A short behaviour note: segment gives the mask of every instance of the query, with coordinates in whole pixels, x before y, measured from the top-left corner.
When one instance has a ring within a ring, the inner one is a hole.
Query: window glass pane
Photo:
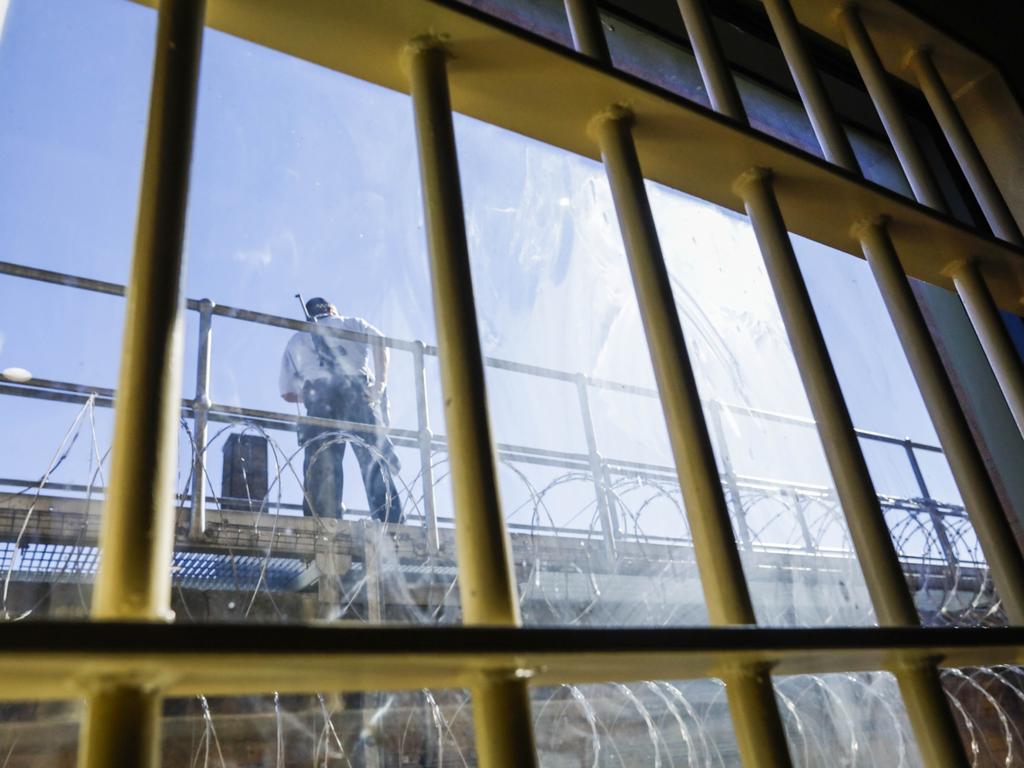
[[[775,679],[776,694],[785,723],[794,765],[808,767],[829,765],[910,767],[923,765],[913,737],[895,678],[884,671],[817,675],[782,676]]]
[[[966,516],[949,467],[903,351],[867,262],[794,235],[792,240],[854,424],[863,429],[860,441],[898,551],[902,559],[925,623],[962,625],[1004,623],[974,530]]]
[[[746,218],[651,182],[648,191],[675,292],[675,296],[716,447],[759,623],[779,625],[865,624],[875,621],[861,573],[853,554],[845,520],[833,490],[831,479],[782,321],[750,226]]]
[[[534,624],[634,625],[704,623],[705,611],[660,405],[654,394],[653,373],[603,168],[597,163],[467,118],[457,117],[456,128],[482,348],[491,361],[487,369],[491,422],[499,449],[501,498],[512,529],[524,622]],[[608,560],[608,528],[621,540],[619,563]]]
[[[1020,667],[998,665],[990,667],[942,670],[942,681],[954,713],[960,733],[968,752],[979,766],[1002,766],[1015,764],[1024,749],[1024,737],[1020,728],[1022,704],[1024,700],[1024,676]]]
[[[152,9],[119,0],[12,0],[0,4],[0,93],[5,115],[0,124],[0,196],[0,233],[4,254],[0,279],[0,422],[9,441],[0,464],[0,519],[5,618],[81,617],[86,614],[94,571],[99,505],[106,482],[112,422],[111,393],[118,376],[123,309],[120,287],[127,280],[132,251],[145,132],[156,17]],[[107,285],[77,281],[75,277],[107,281]]]
[[[297,765],[332,766],[467,766],[476,764],[471,705],[467,690],[423,690],[409,691],[360,691],[340,693],[284,694],[238,697],[190,697],[165,701],[162,734],[162,764],[166,766],[286,766]]]
[[[179,535],[176,610],[182,620],[291,621],[321,619],[430,622],[458,620],[449,492],[431,302],[411,105],[408,97],[208,29],[204,46],[188,231],[188,296],[212,299],[209,382],[209,424],[203,442],[201,412],[186,412],[182,430],[179,489],[191,505],[182,511],[183,524],[196,504],[196,455],[205,481],[207,531],[201,542]],[[192,304],[188,317],[184,396],[201,398],[206,383],[196,378],[204,348],[199,335],[201,305]],[[428,548],[426,493],[435,499],[437,515],[449,521],[440,558]],[[431,444],[421,420],[425,412],[438,439]],[[436,463],[437,482],[423,482],[424,468]],[[294,326],[308,311],[319,318],[315,325]],[[384,351],[387,355],[386,398],[380,392]]]
[[[715,679],[568,685],[533,689],[531,693],[538,753],[541,766],[585,766],[694,765],[714,767],[739,765],[739,756],[722,682]]]

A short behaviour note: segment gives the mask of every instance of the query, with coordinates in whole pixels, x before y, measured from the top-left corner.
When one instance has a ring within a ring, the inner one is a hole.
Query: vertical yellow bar
[[[718,38],[714,31],[711,19],[703,0],[677,0],[687,33],[712,106],[716,111],[742,123],[747,123],[747,116],[734,80],[728,66]]]
[[[606,40],[603,32],[599,13],[594,0],[564,0],[565,7],[575,49],[594,59],[603,63],[610,63],[610,56]]]
[[[855,550],[880,624],[892,626],[917,626],[918,616],[905,579],[818,324],[767,171],[755,169],[741,177],[736,186],[752,223],[822,442]],[[900,670],[897,677],[906,700],[912,727],[929,766],[963,768],[968,764],[961,744],[949,735],[957,730],[944,700],[926,705],[915,698],[913,708],[908,696],[919,696],[922,691],[935,691],[938,684],[935,668],[920,666]]]
[[[1024,623],[1024,560],[958,401],[883,222],[866,222],[857,226],[855,231],[887,307],[964,501],[965,506],[989,565],[996,588],[1012,622],[1017,625]]]
[[[917,625],[918,616],[910,594],[833,367],[772,188],[770,172],[755,168],[739,179],[736,186],[749,215],[811,408],[852,539],[878,619],[884,625]]]
[[[799,25],[789,0],[762,0],[765,8],[819,143],[826,159],[845,169],[855,173],[859,172],[859,167],[848,138],[827,96],[819,74],[801,38]]]
[[[954,284],[981,343],[1018,428],[1024,433],[1024,365],[1000,317],[999,312],[978,265],[971,261],[966,260],[956,263],[949,271],[954,279]]]
[[[608,175],[646,335],[694,545],[694,549],[710,619],[716,625],[756,623],[732,527],[666,267],[659,243],[631,133],[631,113],[615,108],[596,118],[592,125]],[[762,668],[741,668],[724,675],[732,717],[744,766],[787,766],[791,764],[785,734],[775,701],[770,676]]]
[[[938,71],[930,51],[918,49],[912,53],[910,63],[926,98],[993,231],[999,237],[1018,246],[1024,246],[1024,238],[978,149]]]
[[[127,291],[125,329],[113,440],[111,477],[100,537],[101,559],[93,594],[92,617],[98,620],[170,620],[171,567],[175,518],[175,481],[180,410],[183,299],[181,292],[183,247],[204,13],[204,0],[162,0],[159,9],[156,51],[133,263]],[[94,691],[87,701],[79,759],[84,768],[143,767],[158,765],[159,695],[151,689],[114,683]]]
[[[470,267],[447,78],[445,49],[429,38],[412,42],[408,55],[438,339],[438,348],[456,515],[456,533],[461,599],[466,623],[517,626],[520,622],[509,540],[500,505]],[[473,685],[473,714],[482,768],[526,768],[537,765],[526,682],[511,675],[506,679],[486,678]]]
[[[946,211],[946,205],[932,173],[915,141],[902,109],[888,80],[888,76],[871,41],[860,14],[859,8],[853,3],[845,3],[836,17],[856,66],[874,104],[888,136],[915,196],[918,201],[937,210]]]

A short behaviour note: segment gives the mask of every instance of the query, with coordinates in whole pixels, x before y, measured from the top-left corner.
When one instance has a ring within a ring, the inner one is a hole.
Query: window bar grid
[[[855,223],[854,230],[881,294],[939,437],[992,570],[994,581],[1009,591],[1000,594],[1011,620],[1020,624],[1024,619],[1024,597],[1017,585],[1024,583],[1024,562],[1015,543],[1014,536],[964,416],[888,233],[886,220]],[[886,125],[903,126],[891,135],[895,145],[906,133],[906,124],[896,104],[877,55],[872,47],[855,8],[847,7],[844,11],[849,36],[858,46],[857,62],[871,69],[864,78],[875,83],[879,111],[885,103],[896,111],[885,120]],[[814,123],[835,121],[829,103],[804,99],[804,104]],[[789,0],[766,0],[768,4]],[[787,61],[792,51],[786,50]]]
[[[1024,625],[1024,561],[1018,549],[1014,535],[978,449],[972,438],[968,424],[908,282],[884,222],[867,222],[858,226],[856,232],[924,400],[989,566],[1000,598],[1012,623]]]
[[[667,268],[659,243],[632,134],[633,114],[625,108],[613,107],[593,119],[589,128],[597,141],[606,171],[631,273],[664,414],[710,620],[715,625],[756,625],[756,620],[696,383],[674,299]],[[743,664],[724,669],[721,675],[726,684],[726,694],[743,765],[784,768],[792,763],[767,664]],[[590,35],[601,33],[598,11],[592,0],[565,3],[572,30],[589,30],[588,34],[573,36],[578,50],[610,66],[606,46],[594,44]]]
[[[102,554],[94,588],[91,616],[95,620],[130,620],[160,622],[169,620],[175,517],[174,505],[182,357],[182,259],[205,5],[204,0],[163,0],[159,5],[156,50],[132,269],[126,296],[125,329],[112,451],[112,466],[99,542]],[[95,685],[89,692],[82,727],[79,763],[85,768],[116,766],[146,767],[159,765],[160,693],[155,687],[115,679]]]
[[[954,395],[950,402],[951,388],[936,351],[919,312],[906,305],[902,286],[891,273],[900,264],[887,234],[870,226],[860,228],[862,247],[868,259],[934,423],[988,564],[997,590],[1012,623],[1024,623],[1024,560],[977,446],[971,438]],[[855,62],[919,201],[947,213],[945,204],[934,189],[934,180],[909,132],[906,120],[889,84],[886,73],[855,5],[846,5],[838,16]],[[954,281],[998,379],[1016,383],[1009,391],[1024,394],[1024,370],[1010,342],[979,271],[972,264],[953,265]],[[1011,405],[1017,398],[1006,396]]]
[[[730,519],[668,275],[654,225],[631,133],[632,114],[618,107],[595,119],[593,126],[605,164],[659,390],[709,616],[713,625],[757,624]],[[767,666],[746,664],[723,672],[732,720],[744,766],[790,766],[791,761]]]
[[[516,627],[520,620],[509,538],[500,504],[466,234],[447,76],[446,51],[432,38],[422,38],[410,42],[406,52],[414,114],[438,342],[438,352],[451,466],[451,478],[457,522],[455,528],[461,598],[465,623]],[[510,670],[502,674],[478,674],[472,685],[473,714],[478,758],[484,768],[528,768],[537,764],[525,671]]]
[[[879,621],[884,625],[913,626],[920,623],[832,365],[773,190],[770,170],[753,168],[737,180],[735,187],[751,220],[818,429],[855,548]],[[967,765],[964,749],[941,691],[936,669],[929,663],[902,665],[894,670],[917,741],[929,765],[954,767]],[[816,81],[800,64],[803,47],[796,29],[786,27],[791,22],[795,27],[795,17],[777,5],[769,15],[779,37],[786,40],[784,52],[795,79],[801,72],[804,83],[800,90],[813,125],[834,136],[842,130],[819,86],[817,98],[805,98],[809,80]],[[694,51],[698,58],[719,59],[701,66],[701,71],[727,71],[727,65],[717,45],[699,44],[694,39]],[[821,145],[829,161],[838,153],[835,144]],[[698,4],[702,0],[680,0],[680,4]],[[711,80],[704,79],[709,92],[716,86]]]
[[[911,135],[899,105],[887,81],[887,75],[856,7],[847,4],[838,17],[852,55],[918,201],[944,212],[949,212],[935,185],[934,179]],[[1005,208],[1005,204],[930,57],[919,50],[909,55],[920,85],[989,222],[997,235],[1018,246],[1022,245],[1021,232]],[[1000,318],[993,299],[979,267],[968,259],[953,265],[948,270],[994,373],[1018,428],[1024,434],[1024,367]]]

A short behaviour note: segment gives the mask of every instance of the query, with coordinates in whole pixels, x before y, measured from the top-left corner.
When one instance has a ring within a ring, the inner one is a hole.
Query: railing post
[[[171,569],[175,526],[175,486],[180,409],[183,309],[183,249],[205,3],[201,0],[161,0],[159,10],[145,154],[131,273],[126,295],[125,328],[116,405],[111,474],[99,541],[100,563],[94,587],[91,617],[96,620],[135,620],[159,622],[170,620]],[[114,677],[90,692],[83,720],[78,762],[82,768],[155,768],[159,763],[160,692],[152,680],[119,681]]]
[[[1024,624],[1024,560],[964,415],[891,241],[884,222],[873,221],[858,224],[854,229],[878,286],[947,458],[991,571],[993,580],[1013,624]]]
[[[456,519],[455,531],[463,613],[467,624],[519,626],[520,620],[510,541],[501,507],[488,412],[484,371],[474,300],[446,68],[446,50],[432,37],[412,40],[407,51],[420,170],[434,306],[438,336],[438,352],[444,398]],[[473,715],[479,763],[484,768],[530,768],[537,765],[527,682],[512,669],[502,676],[477,676],[472,685]]]
[[[199,305],[199,325],[196,388],[193,404],[193,432],[194,446],[192,494],[189,527],[189,539],[193,541],[203,541],[206,528],[206,478],[205,463],[207,446],[208,414],[211,401],[209,392],[212,345],[212,314],[215,304],[211,299],[202,299]]]
[[[421,481],[428,552],[435,554],[440,550],[440,541],[437,523],[434,490],[432,455],[432,433],[430,428],[426,380],[424,342],[416,340],[413,348],[414,376],[417,410],[417,421],[421,466]]]
[[[915,452],[913,441],[908,438],[903,444],[905,452],[921,494],[921,499],[927,507],[931,522],[936,531],[936,536],[951,576],[957,566],[957,559],[941,516],[937,511],[935,501],[931,496]]]
[[[596,435],[593,424],[589,398],[587,377],[581,373],[576,376],[576,383],[579,403],[594,484],[596,504],[604,538],[606,552],[611,562],[617,558],[617,522],[613,516],[604,484],[604,475],[603,462],[598,450]]]

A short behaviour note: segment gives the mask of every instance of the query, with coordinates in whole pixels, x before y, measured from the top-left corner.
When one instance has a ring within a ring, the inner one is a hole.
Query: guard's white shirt
[[[287,344],[282,361],[279,386],[282,395],[294,395],[301,398],[303,386],[307,381],[314,381],[340,374],[350,376],[365,375],[370,382],[374,379],[370,366],[370,346],[369,342],[343,338],[317,330],[318,336],[323,339],[335,364],[333,373],[329,364],[322,360],[310,332],[301,331],[294,334]],[[383,336],[380,331],[361,318],[332,316],[317,320],[317,328],[332,327],[376,337]]]

